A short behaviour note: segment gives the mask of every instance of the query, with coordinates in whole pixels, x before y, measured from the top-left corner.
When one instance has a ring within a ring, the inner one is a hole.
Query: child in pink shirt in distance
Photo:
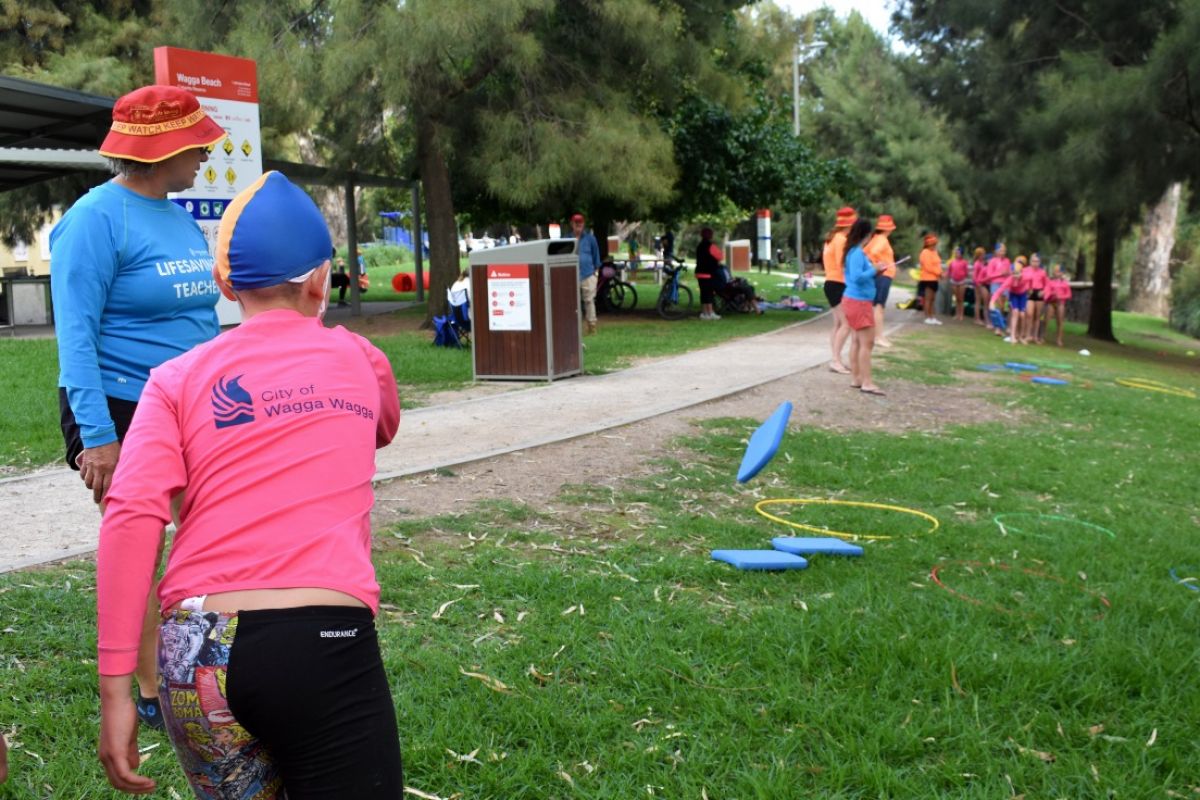
[[[1071,298],[1072,292],[1069,281],[1062,268],[1062,264],[1055,264],[1053,270],[1053,278],[1049,279],[1043,295],[1045,304],[1045,319],[1047,331],[1051,317],[1057,320],[1056,346],[1063,347],[1063,329],[1066,302]]]
[[[984,277],[987,287],[989,298],[995,295],[1001,283],[1010,276],[1012,269],[1011,261],[1006,257],[1006,247],[1002,242],[996,245],[995,255],[987,263],[984,273]],[[1002,325],[997,333],[1003,335],[1004,327]],[[989,324],[989,329],[996,331],[995,325]],[[989,300],[989,309],[993,307]]]
[[[1048,277],[1041,264],[1040,256],[1035,252],[1030,258],[1029,266],[1024,270],[1025,279],[1029,287],[1028,306],[1026,321],[1025,341],[1039,344],[1043,343],[1041,335],[1041,320],[1045,289],[1048,281]]]
[[[955,312],[954,319],[960,321],[964,319],[965,294],[969,277],[969,265],[964,255],[962,246],[955,248],[954,255],[948,266],[948,276],[952,289],[955,306]]]
[[[972,269],[972,281],[974,292],[974,304],[975,324],[990,327],[987,311],[988,301],[988,291],[986,277],[986,269],[985,252],[983,248],[979,247],[974,249]]]
[[[999,302],[1007,297],[1010,309],[1009,332],[1004,341],[1011,343],[1024,343],[1023,335],[1029,287],[1022,272],[1027,259],[1023,256],[1017,256],[1014,273],[994,286],[989,304],[989,309],[997,309]],[[994,323],[997,335],[1003,335],[1002,320],[998,320]]]

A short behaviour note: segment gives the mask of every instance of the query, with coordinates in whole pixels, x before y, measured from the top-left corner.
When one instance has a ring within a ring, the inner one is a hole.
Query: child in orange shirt
[[[883,336],[883,327],[886,304],[896,272],[896,268],[894,252],[889,240],[889,234],[897,228],[891,215],[880,215],[877,220],[874,233],[864,247],[865,254],[872,263],[884,269],[875,277],[876,291],[874,301],[875,331],[875,344],[884,347],[892,347],[892,342]]]
[[[924,248],[920,254],[919,263],[919,270],[918,295],[922,297],[925,314],[924,323],[930,325],[943,325],[941,321],[937,319],[934,313],[934,300],[938,287],[938,283],[943,271],[941,258],[937,251],[938,236],[928,232],[923,239]]]

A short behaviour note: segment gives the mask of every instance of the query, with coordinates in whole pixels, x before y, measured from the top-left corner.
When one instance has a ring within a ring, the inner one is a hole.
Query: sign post
[[[220,218],[235,195],[255,182],[262,174],[261,144],[256,63],[249,59],[169,47],[159,47],[154,50],[156,83],[184,88],[196,95],[204,112],[227,132],[226,138],[213,147],[192,188],[172,195],[171,199],[190,213],[201,228],[211,252],[215,247]],[[221,297],[216,308],[221,326],[240,322],[240,312],[236,303]]]

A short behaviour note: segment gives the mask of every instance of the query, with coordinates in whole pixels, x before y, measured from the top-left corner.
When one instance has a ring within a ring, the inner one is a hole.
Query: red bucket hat
[[[894,231],[897,227],[893,219],[890,215],[880,215],[877,219],[876,226],[876,230],[887,232]]]
[[[847,206],[842,208],[837,211],[836,220],[836,227],[847,227],[853,225],[858,219],[856,211],[851,207]]]
[[[99,149],[99,155],[148,163],[157,163],[188,149],[212,146],[226,137],[226,132],[206,115],[194,94],[179,87],[152,85],[137,89],[119,98],[113,108],[111,129]]]

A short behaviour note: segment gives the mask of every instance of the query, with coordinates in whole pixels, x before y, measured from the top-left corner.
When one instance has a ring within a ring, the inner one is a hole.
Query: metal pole
[[[423,255],[422,234],[420,220],[420,183],[414,182],[412,186],[411,196],[412,202],[412,229],[414,260],[414,275],[416,287],[416,302],[423,302],[425,298],[423,284]],[[457,280],[457,273],[454,279]]]
[[[799,75],[800,45],[797,41],[794,53],[793,64],[793,110],[794,136],[798,138],[800,134],[799,111]],[[797,271],[803,273],[802,236],[802,218],[801,211],[796,212],[796,237]]]
[[[349,261],[350,273],[351,314],[356,317],[361,315],[361,294],[358,279],[360,272],[358,261],[358,249],[356,225],[356,212],[354,190],[354,178],[351,176],[346,179],[345,188],[345,210],[347,229],[347,257]]]

